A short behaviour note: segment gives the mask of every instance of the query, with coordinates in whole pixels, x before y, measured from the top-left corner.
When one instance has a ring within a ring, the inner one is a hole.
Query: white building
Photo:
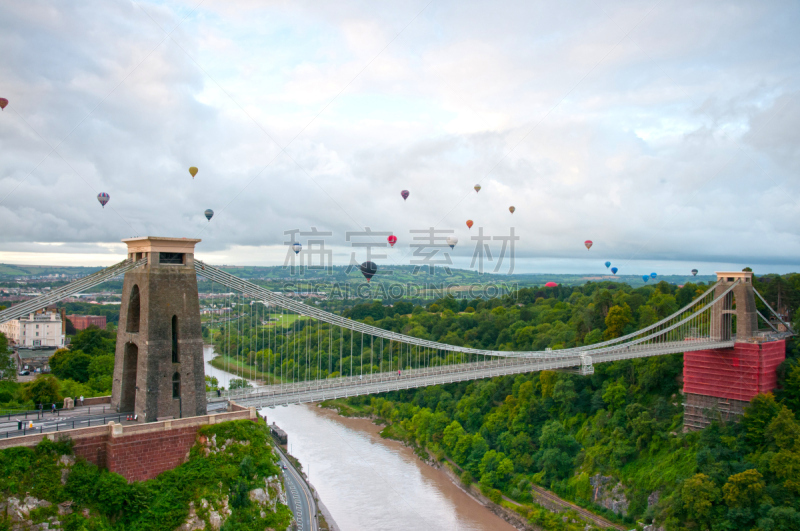
[[[63,348],[65,343],[65,328],[61,313],[54,310],[42,310],[35,313],[31,313],[28,317],[9,321],[0,325],[0,329],[14,346],[27,348],[36,347],[48,347]]]

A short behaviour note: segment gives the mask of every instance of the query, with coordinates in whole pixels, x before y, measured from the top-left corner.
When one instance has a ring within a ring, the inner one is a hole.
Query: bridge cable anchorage
[[[796,335],[796,333],[789,324],[784,321],[781,317],[770,305],[758,291],[754,287],[753,290],[754,292],[775,317],[780,321],[780,323],[784,325],[791,335]],[[764,319],[764,316],[761,317]]]
[[[650,326],[628,335],[592,345],[552,351],[496,351],[456,346],[418,338],[386,330],[337,315],[290,299],[278,293],[270,291],[195,259],[194,262],[197,272],[229,288],[246,294],[254,298],[261,299],[301,315],[342,328],[408,344],[421,346],[426,348],[504,358],[542,358],[546,359],[566,357],[573,358],[589,348],[594,349],[621,342],[649,331],[654,330],[676,318],[700,302],[713,291],[719,282],[710,287],[703,295],[682,309]]]
[[[0,323],[19,318],[56,303],[68,297],[106,282],[132,269],[142,266],[147,263],[147,258],[143,258],[137,261],[126,259],[116,264],[70,283],[49,293],[12,306],[0,312]]]

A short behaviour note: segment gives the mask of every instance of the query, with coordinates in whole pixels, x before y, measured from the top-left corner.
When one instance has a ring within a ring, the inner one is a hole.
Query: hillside
[[[292,518],[285,498],[275,455],[265,425],[246,421],[233,421],[202,427],[199,432],[198,440],[185,463],[148,481],[128,483],[122,476],[101,469],[73,456],[69,442],[51,442],[46,439],[35,448],[12,448],[0,451],[0,530],[26,528],[75,530],[151,530],[194,529],[215,528],[243,530],[286,529]]]

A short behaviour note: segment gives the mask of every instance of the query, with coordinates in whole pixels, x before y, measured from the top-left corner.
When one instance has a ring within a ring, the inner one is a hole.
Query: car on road
[[[30,371],[26,370],[21,370],[20,372],[19,370],[19,375],[23,376],[27,376],[30,375]]]

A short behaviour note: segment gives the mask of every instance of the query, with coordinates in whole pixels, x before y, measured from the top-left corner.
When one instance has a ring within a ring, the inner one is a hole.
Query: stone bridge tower
[[[785,358],[785,339],[758,332],[758,319],[753,282],[753,272],[717,272],[718,285],[715,289],[715,298],[721,296],[737,279],[740,283],[729,293],[712,307],[710,314],[710,338],[722,342],[734,342],[733,347],[685,352],[683,378],[684,410],[684,429],[689,430],[701,429],[714,421],[728,421],[741,416],[752,398],[760,393],[771,392],[777,385],[776,369]]]
[[[148,258],[147,265],[125,272],[116,347],[114,377],[112,391],[112,405],[117,411],[136,413],[140,422],[204,415],[206,411],[203,346],[196,275],[193,262],[194,248],[199,239],[152,237],[141,237],[122,240],[128,247],[128,258],[136,260]]]
[[[753,272],[717,272],[717,279],[719,283],[715,289],[715,298],[725,292],[734,282],[739,281],[738,285],[712,308],[711,315],[711,337],[725,341],[732,339],[733,335],[733,317],[736,316],[736,339],[740,341],[746,341],[757,336],[758,329],[757,314],[753,283]],[[733,306],[734,300],[736,304],[735,310]]]

